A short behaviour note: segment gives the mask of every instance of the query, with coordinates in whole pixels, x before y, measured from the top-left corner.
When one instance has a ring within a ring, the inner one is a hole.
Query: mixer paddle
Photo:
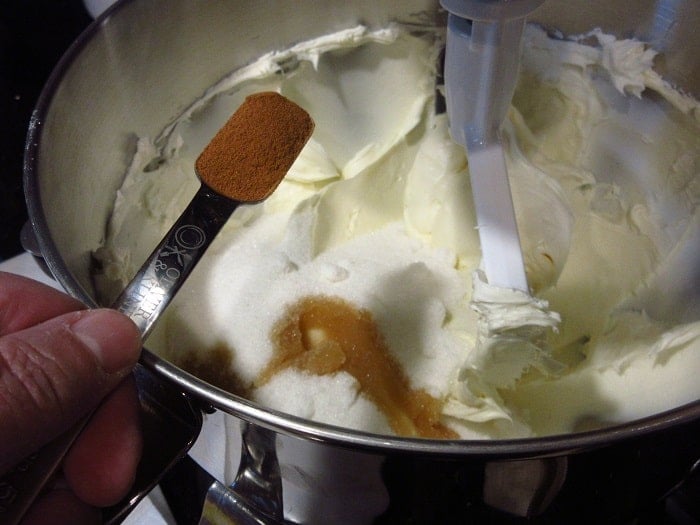
[[[501,128],[512,100],[518,73],[520,50],[526,15],[540,5],[543,0],[441,0],[442,5],[449,11],[445,65],[445,82],[450,132],[454,141],[466,148],[482,255],[482,269],[474,273],[471,307],[479,316],[476,345],[460,370],[460,382],[477,397],[487,392],[490,397],[499,396],[495,389],[510,386],[529,369],[534,367],[547,374],[559,374],[564,366],[551,358],[546,342],[547,331],[557,327],[561,316],[549,310],[547,301],[532,296],[528,285],[501,138]]]
[[[529,292],[503,151],[500,130],[511,102],[517,78],[522,37],[526,15],[540,5],[544,0],[442,0],[441,4],[449,11],[445,68],[445,83],[452,140],[466,147],[482,251],[482,263],[489,285]]]

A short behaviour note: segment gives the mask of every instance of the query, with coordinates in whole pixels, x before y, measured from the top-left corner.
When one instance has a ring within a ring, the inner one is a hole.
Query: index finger
[[[28,328],[57,316],[73,311],[85,309],[87,307],[79,301],[51,287],[25,277],[5,272],[0,272],[0,336]]]

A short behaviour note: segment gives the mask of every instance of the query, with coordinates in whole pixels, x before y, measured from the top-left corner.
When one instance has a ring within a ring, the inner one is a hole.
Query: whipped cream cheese
[[[265,406],[317,421],[377,433],[394,433],[386,413],[348,373],[316,374],[289,366],[262,382],[256,382],[276,354],[271,333],[290,307],[304,297],[334,296],[371,315],[386,346],[413,389],[427,393],[442,405],[442,423],[461,438],[507,438],[570,432],[633,419],[699,399],[700,386],[693,374],[700,368],[700,309],[697,292],[700,142],[698,102],[673,89],[653,71],[654,52],[638,41],[618,40],[599,31],[569,39],[552,38],[536,26],[527,27],[520,79],[504,132],[504,145],[528,278],[535,297],[490,288],[479,272],[480,253],[465,153],[449,139],[445,114],[436,114],[436,69],[442,36],[427,28],[415,34],[398,25],[374,31],[359,26],[268,54],[217,83],[156,138],[142,137],[116,200],[105,243],[95,252],[102,265],[94,277],[107,304],[132,276],[198,188],[193,160],[248,93],[275,89],[304,107],[317,123],[313,137],[277,191],[263,204],[238,208],[146,343],[150,349],[178,364],[213,362],[232,389]],[[507,344],[534,334],[518,334],[497,346],[477,344],[479,317],[487,317],[496,333],[524,323],[543,329],[534,335],[538,345]],[[557,332],[547,330],[558,321],[551,311],[562,315]]]

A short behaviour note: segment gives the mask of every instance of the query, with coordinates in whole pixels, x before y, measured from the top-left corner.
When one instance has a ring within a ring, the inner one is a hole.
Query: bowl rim
[[[439,440],[382,435],[315,422],[261,406],[248,400],[218,388],[188,373],[145,348],[140,359],[141,363],[160,377],[178,386],[201,410],[218,409],[241,419],[284,434],[323,443],[375,452],[449,456],[529,457],[559,454],[597,447],[635,438],[700,421],[700,399],[675,408],[631,421],[584,432],[512,439],[454,440]],[[38,155],[43,137],[45,117],[50,110],[52,101],[68,69],[109,17],[114,15],[133,0],[118,0],[88,26],[77,38],[62,56],[48,78],[38,98],[30,119],[25,147],[23,166],[23,183],[29,219],[43,258],[52,274],[69,294],[91,307],[99,306],[68,269],[51,235],[41,199]]]

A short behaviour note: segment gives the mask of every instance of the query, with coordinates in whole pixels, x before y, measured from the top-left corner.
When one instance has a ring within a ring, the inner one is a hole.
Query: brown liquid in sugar
[[[274,329],[273,338],[276,349],[276,355],[258,379],[257,384],[264,384],[275,374],[287,368],[293,367],[314,374],[321,375],[344,371],[352,375],[358,382],[361,390],[386,416],[392,429],[399,435],[435,438],[457,438],[456,434],[439,422],[442,402],[422,390],[412,389],[399,364],[391,355],[370,313],[364,310],[357,309],[342,299],[318,296],[303,299],[291,307],[287,315]]]
[[[187,352],[176,359],[176,364],[189,373],[217,387],[237,395],[246,397],[248,392],[243,382],[235,373],[232,368],[232,357],[233,351],[222,343],[204,352],[198,351]]]

